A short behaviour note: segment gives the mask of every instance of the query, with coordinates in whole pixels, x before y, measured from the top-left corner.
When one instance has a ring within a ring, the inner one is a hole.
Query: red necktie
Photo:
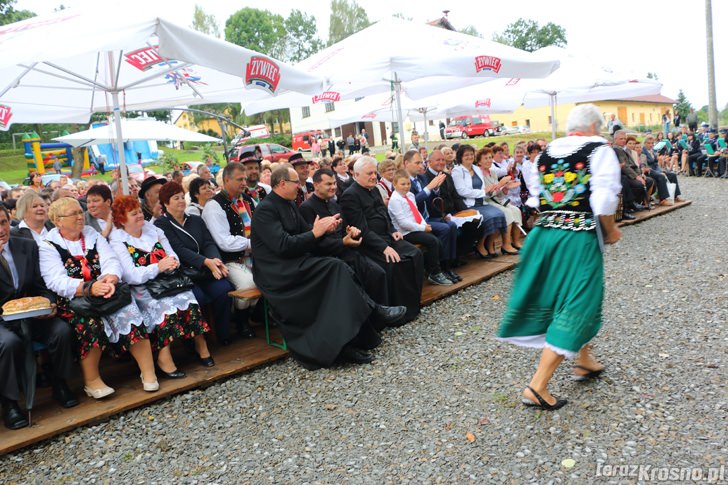
[[[406,196],[404,197],[408,204],[417,224],[421,224],[422,220],[423,220],[422,217],[414,203],[407,197]]]

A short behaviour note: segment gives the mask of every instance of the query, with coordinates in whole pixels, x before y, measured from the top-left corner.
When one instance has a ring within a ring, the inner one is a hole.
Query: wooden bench
[[[267,301],[261,291],[256,287],[246,289],[236,290],[227,293],[233,298],[256,299],[261,299],[263,303],[264,324],[267,344],[281,349],[286,351],[288,350],[285,338],[282,338],[281,344],[272,340],[270,335],[269,314],[269,310]]]

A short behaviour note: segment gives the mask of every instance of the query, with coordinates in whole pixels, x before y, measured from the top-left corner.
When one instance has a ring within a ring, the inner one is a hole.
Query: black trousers
[[[688,163],[690,175],[695,175],[702,176],[703,167],[707,159],[702,153],[693,153],[688,156]],[[693,164],[695,165],[695,169],[693,168]]]
[[[404,320],[409,322],[418,316],[420,309],[420,304],[423,282],[423,255],[416,247],[404,240],[390,241],[390,246],[399,254],[401,261],[397,263],[387,263],[383,253],[367,251],[366,255],[378,264],[387,274],[387,278],[389,294],[389,305],[396,306],[402,305],[408,308]]]
[[[633,208],[633,205],[635,201],[635,195],[630,183],[630,178],[623,174],[621,176],[622,191],[623,205],[623,212]]]
[[[626,175],[623,179],[623,188],[626,189],[624,193],[629,192],[631,193],[631,198],[630,202],[644,203],[647,198],[647,187],[640,182],[639,180],[635,179],[629,179]],[[629,208],[627,205],[630,197],[625,196],[624,202],[626,207]]]
[[[421,231],[414,231],[416,232],[411,232],[404,236],[404,240],[412,244],[419,244],[425,247],[426,251],[423,251],[425,270],[430,274],[436,274],[441,272],[440,259],[441,247],[439,239],[434,234]]]
[[[651,170],[647,175],[654,180],[657,187],[659,199],[662,200],[669,198],[669,192],[667,184],[668,182],[676,184],[675,197],[680,196],[680,191],[676,174],[670,171],[661,171]]]
[[[68,379],[72,377],[74,372],[74,337],[71,327],[65,322],[57,317],[52,319],[34,319],[31,323],[32,340],[47,346],[50,355],[54,379]],[[19,336],[12,331],[4,324],[0,323],[0,395],[5,398],[16,401],[19,397],[19,376],[23,369],[25,345]]]

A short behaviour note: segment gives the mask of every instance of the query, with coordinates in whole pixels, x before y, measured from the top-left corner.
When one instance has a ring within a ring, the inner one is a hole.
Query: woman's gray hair
[[[363,156],[358,158],[354,164],[353,171],[356,176],[363,168],[369,165],[373,165],[376,169],[377,165],[377,162],[375,158],[368,156]]]
[[[592,128],[592,124],[596,123],[595,127],[597,132],[601,131],[601,128],[604,122],[602,114],[594,104],[583,104],[575,107],[569,114],[566,125],[566,133],[575,131],[590,132]]]
[[[33,190],[26,190],[26,192],[17,200],[16,205],[16,216],[18,220],[23,220],[26,212],[30,210],[36,198],[44,200],[39,194]]]

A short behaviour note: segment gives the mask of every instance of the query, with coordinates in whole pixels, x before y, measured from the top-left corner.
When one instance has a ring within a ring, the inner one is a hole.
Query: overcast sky
[[[662,94],[674,98],[681,87],[694,107],[699,108],[708,103],[705,20],[704,0],[665,0],[555,1],[533,0],[488,1],[382,0],[358,0],[372,21],[400,13],[420,23],[442,17],[442,9],[450,9],[449,19],[458,30],[472,24],[486,39],[520,17],[534,19],[541,23],[553,22],[565,28],[568,42],[567,50],[575,55],[601,60],[603,65],[617,67],[643,76],[654,71],[663,85]],[[223,33],[225,20],[237,10],[245,7],[266,8],[285,17],[293,8],[304,9],[317,18],[320,38],[328,39],[330,1],[274,0],[266,3],[243,0],[175,0],[168,3],[165,14],[171,21],[190,26],[195,3],[201,4],[207,13],[215,15]],[[722,110],[728,101],[728,30],[724,27],[728,15],[728,0],[713,0],[713,26],[718,110]],[[18,0],[15,8],[32,10],[38,14],[50,13],[61,4],[67,7],[82,8],[101,4],[109,0]],[[166,0],[153,0],[139,3],[130,0],[122,4],[129,8],[135,5],[165,4]],[[418,39],[400,39],[392,32],[392,42],[416,43]],[[110,17],[109,28],[113,28],[113,9],[109,9]],[[355,59],[350,66],[356,68]]]

